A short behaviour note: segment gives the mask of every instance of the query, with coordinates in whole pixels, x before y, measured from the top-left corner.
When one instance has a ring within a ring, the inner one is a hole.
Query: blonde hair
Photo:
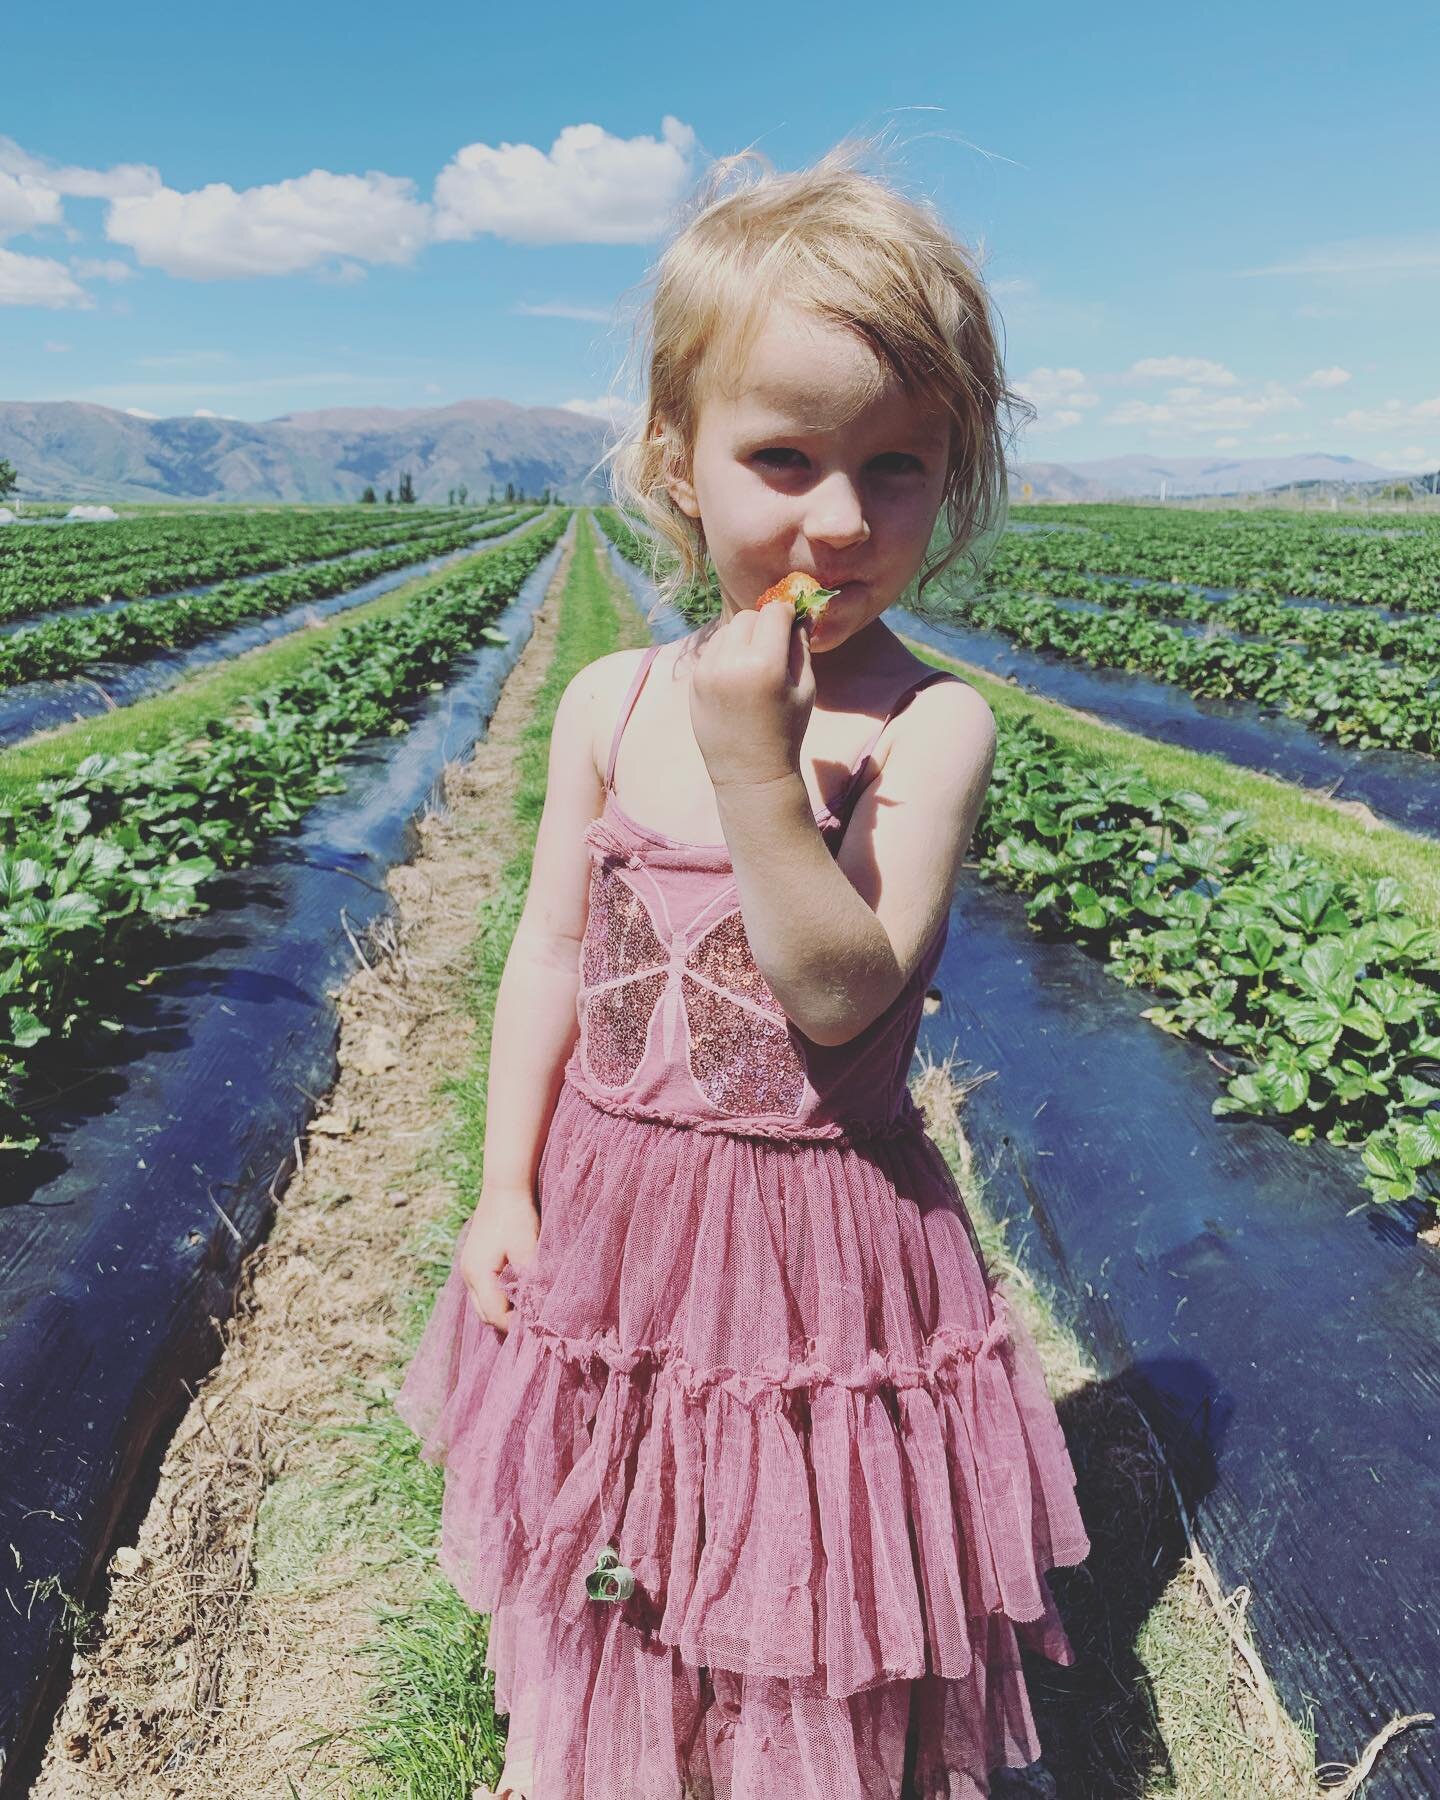
[[[689,479],[703,383],[722,382],[741,366],[772,302],[782,300],[857,334],[914,398],[948,416],[952,426],[938,546],[918,575],[918,595],[969,550],[973,573],[984,563],[976,547],[999,536],[1007,510],[1006,451],[1017,428],[1035,413],[1006,383],[991,301],[971,252],[948,231],[934,207],[855,167],[870,143],[850,138],[807,169],[778,175],[751,149],[712,163],[653,272],[653,296],[637,317],[631,357],[645,368],[644,400],[595,468],[610,465],[610,490],[620,510],[636,514],[653,532],[653,575],[663,603],[710,579],[703,525],[677,508],[665,487],[666,468]],[[671,438],[656,434],[659,420],[669,421]]]

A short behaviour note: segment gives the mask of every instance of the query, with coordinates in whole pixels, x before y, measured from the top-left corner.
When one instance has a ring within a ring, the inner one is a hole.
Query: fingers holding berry
[[[798,617],[815,618],[834,593],[803,574],[794,573],[762,594],[755,607],[738,611],[708,639],[697,663],[690,690],[691,725],[715,786],[768,782],[799,769],[801,746],[816,697],[807,630],[794,631]]]

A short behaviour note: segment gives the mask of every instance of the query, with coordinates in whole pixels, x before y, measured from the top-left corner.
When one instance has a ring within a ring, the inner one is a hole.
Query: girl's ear
[[[652,435],[666,444],[663,455],[663,478],[667,492],[678,509],[691,519],[698,519],[701,513],[693,484],[678,468],[679,459],[670,429],[664,419],[656,419]]]

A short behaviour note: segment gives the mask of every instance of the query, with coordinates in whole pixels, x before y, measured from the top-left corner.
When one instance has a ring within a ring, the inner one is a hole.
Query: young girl
[[[490,1617],[487,1659],[509,1730],[499,1793],[515,1800],[862,1800],[985,1796],[991,1770],[1040,1755],[1017,1648],[1074,1660],[1044,1575],[1089,1553],[1069,1459],[1034,1347],[987,1271],[962,1199],[906,1085],[924,999],[945,942],[953,886],[989,780],[995,724],[975,689],[918,661],[883,622],[887,607],[967,549],[1004,489],[1000,412],[1008,402],[985,291],[966,254],[929,210],[853,168],[843,148],[809,171],[726,188],[729,158],[662,259],[650,315],[649,402],[616,456],[617,488],[676,553],[667,591],[713,565],[723,614],[676,645],[604,656],[573,679],[558,706],[530,889],[496,1002],[482,1193],[396,1404],[447,1474],[441,1563],[467,1603]],[[793,570],[839,591],[814,624],[759,594]],[[942,506],[947,542],[922,571]]]

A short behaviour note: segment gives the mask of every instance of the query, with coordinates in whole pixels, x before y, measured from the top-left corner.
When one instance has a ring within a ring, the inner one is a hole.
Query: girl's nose
[[[837,471],[812,487],[807,496],[806,537],[840,548],[864,541],[870,534],[870,526],[865,518],[859,491],[846,475]]]

